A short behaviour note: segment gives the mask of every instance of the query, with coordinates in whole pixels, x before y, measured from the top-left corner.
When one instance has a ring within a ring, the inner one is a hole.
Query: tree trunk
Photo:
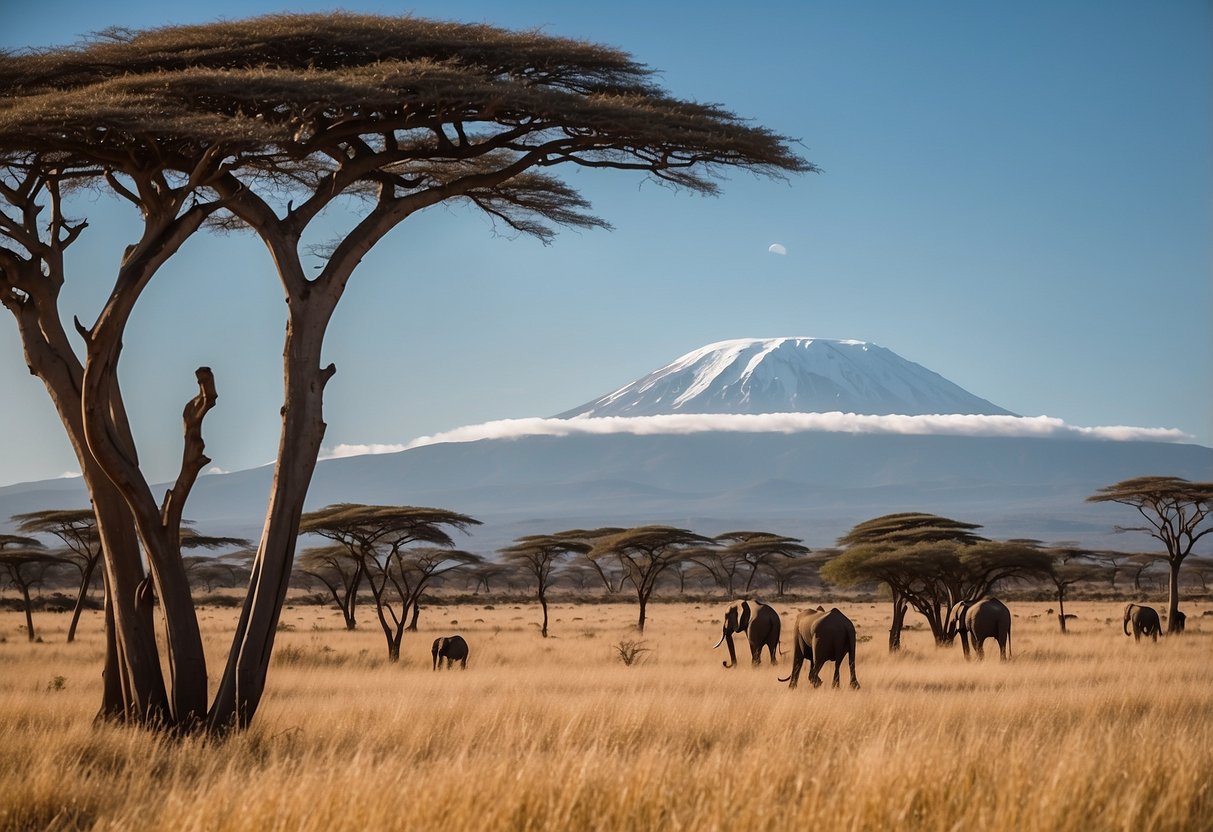
[[[90,560],[83,571],[81,583],[67,633],[67,643],[74,642],[76,632],[79,620],[86,601],[89,588],[97,562],[96,560]]]
[[[420,610],[420,605],[418,602],[414,602],[409,623],[406,630],[410,632],[416,632],[417,630],[418,619]]]
[[[549,617],[548,612],[548,607],[545,596],[541,593],[539,596],[539,600],[542,608],[543,618],[541,632],[543,638],[548,638],[548,621]]]
[[[1179,579],[1182,560],[1169,561],[1168,603],[1168,613],[1167,630],[1168,634],[1181,632],[1177,622],[1180,602]]]
[[[28,585],[21,583],[19,587],[21,591],[23,600],[23,606],[26,622],[28,642],[34,642],[36,637],[32,615],[32,603],[29,592]]]
[[[262,536],[250,578],[250,583],[224,673],[208,719],[211,730],[222,732],[234,727],[245,728],[251,723],[263,695],[277,625],[288,587],[301,514],[326,428],[323,418],[323,389],[336,368],[319,366],[322,338],[332,308],[308,309],[309,300],[288,296],[290,309],[284,354],[284,398],[280,442]]]
[[[901,648],[901,635],[908,606],[908,602],[894,589],[891,624],[889,634],[889,652],[898,652]]]
[[[106,651],[103,669],[103,697],[102,704],[96,716],[97,721],[119,720],[123,717],[125,709],[114,622],[113,605],[107,588],[104,599]]]
[[[641,633],[643,633],[646,621],[647,597],[642,596],[639,600],[639,614],[637,626],[637,630]]]
[[[1059,602],[1058,614],[1058,618],[1061,634],[1067,634],[1067,627],[1064,606],[1064,590],[1059,590],[1058,598]]]

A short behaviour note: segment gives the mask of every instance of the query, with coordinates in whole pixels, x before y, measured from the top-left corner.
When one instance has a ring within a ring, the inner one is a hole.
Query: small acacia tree
[[[352,554],[345,545],[333,544],[327,546],[313,547],[303,551],[296,571],[320,581],[328,591],[341,613],[347,631],[356,629],[357,593],[365,575],[362,559]]]
[[[547,592],[553,581],[556,569],[561,562],[576,554],[587,554],[593,548],[589,543],[569,533],[521,536],[514,544],[500,551],[502,561],[512,565],[534,584],[542,610],[541,636],[547,639],[549,622]]]
[[[0,579],[21,594],[25,618],[28,640],[32,642],[36,640],[33,618],[33,604],[29,590],[42,584],[50,570],[63,564],[63,559],[46,551],[41,542],[33,538],[11,535],[0,535]]]
[[[144,31],[112,30],[74,47],[0,55],[0,298],[15,318],[30,369],[43,381],[68,432],[94,502],[111,591],[104,714],[185,731],[204,723],[216,731],[250,724],[263,694],[276,628],[292,569],[300,515],[324,434],[323,394],[336,367],[321,360],[325,332],[357,264],[392,228],[424,209],[453,201],[468,203],[518,232],[549,239],[554,226],[604,227],[577,192],[549,173],[556,165],[636,171],[680,188],[714,194],[716,172],[732,167],[773,176],[813,170],[781,137],[717,107],[672,98],[653,82],[652,72],[622,52],[589,43],[485,26],[338,13],[278,16]],[[206,458],[201,427],[217,396],[214,376],[205,366],[197,371],[198,393],[184,409],[186,441],[179,477],[162,501],[157,501],[139,465],[117,373],[124,332],[139,298],[164,263],[204,226],[251,228],[269,249],[287,305],[282,424],[275,471],[250,585],[215,698],[208,708],[206,661],[179,543],[181,511]],[[67,278],[63,255],[88,225],[69,216],[64,199],[73,187],[102,188],[133,204],[144,221],[140,239],[126,249],[106,304],[90,326],[75,322],[85,354],[77,355],[62,327],[58,295]],[[326,208],[339,203],[363,210],[350,231],[331,246],[317,275],[305,270],[306,235]],[[142,551],[160,597],[171,689],[166,686],[147,596]]]
[[[690,553],[701,547],[712,545],[712,540],[684,529],[657,525],[638,527],[596,537],[593,547],[586,556],[592,561],[612,559],[620,565],[627,580],[635,589],[639,607],[637,631],[644,632],[648,603],[661,575],[675,563],[688,560]]]
[[[714,540],[723,547],[719,553],[722,560],[727,561],[734,560],[743,565],[746,579],[745,590],[748,594],[751,590],[758,571],[767,569],[777,561],[785,562],[805,557],[812,551],[798,539],[767,532],[753,531],[734,531],[717,535]]]
[[[1169,571],[1168,588],[1168,632],[1179,632],[1178,615],[1180,599],[1180,570],[1185,559],[1191,554],[1196,543],[1213,529],[1213,522],[1206,525],[1213,502],[1213,482],[1191,482],[1183,478],[1164,476],[1150,476],[1128,479],[1103,488],[1088,498],[1088,502],[1114,502],[1134,508],[1144,521],[1144,525],[1117,527],[1117,531],[1143,532],[1162,542]]]
[[[69,625],[66,640],[70,643],[74,641],[79,620],[85,605],[102,552],[93,511],[88,509],[52,509],[16,515],[11,518],[19,530],[28,534],[41,534],[52,535],[61,541],[67,551],[62,554],[63,560],[77,569],[80,579],[75,603]]]
[[[1060,545],[1047,550],[1053,560],[1047,577],[1057,591],[1058,608],[1057,615],[1060,632],[1064,634],[1068,631],[1064,605],[1067,593],[1072,586],[1081,582],[1097,580],[1104,577],[1108,568],[1092,560],[1100,554],[1074,545]]]
[[[422,594],[434,580],[456,569],[480,562],[480,556],[451,548],[455,544],[444,527],[464,530],[480,521],[453,511],[426,507],[335,504],[302,517],[301,530],[331,540],[357,562],[373,597],[377,616],[386,640],[389,660],[398,661],[404,631],[415,622]],[[436,544],[430,546],[409,548],[417,543]]]

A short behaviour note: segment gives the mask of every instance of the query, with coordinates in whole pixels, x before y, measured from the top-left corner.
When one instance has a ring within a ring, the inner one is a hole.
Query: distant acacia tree
[[[717,535],[714,540],[722,546],[719,553],[722,560],[727,561],[732,560],[743,566],[745,577],[745,592],[750,593],[757,574],[777,561],[785,562],[807,556],[811,550],[798,539],[768,532],[754,531],[734,531]]]
[[[50,570],[65,563],[63,559],[46,551],[42,543],[33,538],[14,535],[0,534],[0,575],[7,585],[18,591],[22,597],[28,640],[32,642],[36,640],[32,611],[31,589],[42,584]]]
[[[406,506],[381,506],[357,504],[337,504],[303,515],[300,526],[301,530],[330,540],[344,549],[365,576],[375,604],[377,617],[386,639],[389,661],[398,661],[403,634],[410,625],[414,628],[422,595],[434,580],[456,569],[480,562],[479,556],[453,548],[454,542],[444,527],[463,530],[480,522],[460,513],[443,509]],[[414,547],[418,543],[434,545]]]
[[[639,608],[637,630],[644,631],[648,603],[661,575],[675,563],[688,560],[690,551],[712,544],[712,540],[684,529],[657,525],[648,525],[594,537],[596,541],[587,556],[594,563],[608,558],[619,564],[627,580],[636,591]]]
[[[838,540],[844,551],[824,565],[822,576],[838,584],[885,583],[892,592],[893,611],[888,647],[892,653],[900,649],[900,636],[907,608],[912,607],[927,620],[937,644],[948,644],[955,635],[947,629],[951,611],[958,603],[983,598],[1002,580],[1047,577],[1051,563],[1049,555],[1030,543],[990,541],[973,533],[980,526],[924,513],[902,513],[883,516],[861,523]]]
[[[44,534],[53,536],[60,540],[66,549],[61,555],[62,560],[75,568],[80,574],[76,600],[69,624],[66,641],[70,643],[74,641],[80,617],[87,602],[87,598],[102,551],[96,527],[95,515],[91,509],[50,509],[15,515],[11,519],[20,531],[29,534]]]
[[[363,560],[350,552],[346,545],[336,544],[312,547],[302,553],[296,571],[319,581],[328,591],[341,613],[347,631],[356,629],[357,594],[364,577]]]
[[[1213,529],[1213,523],[1206,524],[1213,506],[1213,482],[1191,482],[1183,478],[1164,476],[1148,476],[1124,480],[1100,489],[1086,500],[1090,502],[1114,502],[1134,508],[1144,521],[1144,525],[1117,527],[1117,531],[1143,532],[1162,542],[1169,571],[1168,592],[1168,632],[1181,631],[1178,619],[1180,596],[1179,576],[1183,562],[1191,554],[1196,543]]]
[[[321,361],[324,333],[357,263],[395,226],[425,208],[456,201],[471,205],[517,232],[550,239],[553,226],[601,227],[581,195],[548,172],[559,165],[636,171],[676,187],[714,194],[718,172],[734,167],[773,176],[814,170],[781,137],[717,107],[672,98],[653,82],[653,72],[621,52],[590,43],[478,25],[334,13],[287,15],[141,31],[112,29],[74,47],[0,54],[0,301],[13,313],[30,369],[43,381],[66,429],[93,499],[111,589],[103,714],[151,725],[190,731],[204,722],[215,732],[250,724],[260,701],[293,561],[298,522],[324,434],[323,392],[336,367]],[[185,449],[179,476],[160,502],[139,465],[119,383],[118,365],[126,326],[140,297],[164,263],[204,226],[252,229],[268,247],[287,303],[281,436],[265,521],[245,603],[214,701],[207,707],[207,666],[179,543],[181,511],[199,473],[208,463],[200,428],[217,395],[212,371],[197,369],[198,394],[185,406]],[[69,345],[58,304],[65,279],[64,254],[88,226],[68,213],[64,197],[78,186],[103,189],[133,204],[143,221],[140,238],[126,249],[104,308],[90,326],[75,322],[85,347],[83,359]],[[338,204],[364,209],[350,231],[327,249],[318,273],[308,276],[305,235],[325,209]],[[146,596],[142,549],[160,596],[171,689],[166,686]]]
[[[1072,586],[1080,582],[1098,580],[1106,574],[1108,568],[1094,561],[1099,553],[1074,545],[1060,545],[1046,550],[1054,558],[1047,577],[1057,591],[1058,607],[1057,616],[1060,630],[1063,634],[1067,632],[1067,624],[1064,604],[1067,593]]]
[[[559,533],[542,535],[530,535],[519,538],[514,544],[502,550],[500,554],[503,561],[514,566],[530,580],[535,587],[542,610],[541,636],[548,638],[548,613],[547,592],[553,581],[556,569],[562,561],[576,554],[586,554],[592,549],[591,545],[578,537]]]

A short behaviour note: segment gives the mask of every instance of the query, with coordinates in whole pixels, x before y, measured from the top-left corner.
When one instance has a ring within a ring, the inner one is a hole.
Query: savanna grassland
[[[371,609],[361,610],[359,631],[344,631],[337,611],[301,605],[285,610],[267,697],[252,730],[225,741],[159,738],[142,731],[94,724],[103,646],[99,613],[89,613],[76,644],[62,644],[67,616],[42,613],[35,619],[45,643],[27,644],[19,612],[0,613],[0,828],[9,829],[333,830],[338,829],[612,830],[835,829],[1196,830],[1213,826],[1213,618],[1200,615],[1210,604],[1188,605],[1189,633],[1140,645],[1121,634],[1121,603],[1079,602],[1068,606],[1078,617],[1064,638],[1041,602],[1014,603],[1013,662],[965,663],[958,647],[938,651],[923,628],[907,632],[902,655],[886,653],[887,604],[839,603],[859,626],[858,692],[831,688],[787,690],[769,666],[723,670],[724,647],[714,652],[723,604],[654,604],[644,637],[633,631],[634,605],[554,605],[551,639],[538,636],[536,607],[501,603],[427,608],[419,633],[407,635],[400,664],[390,665]],[[431,672],[429,646],[435,635],[462,632],[472,648],[468,671]],[[218,667],[237,612],[210,607],[201,612],[212,663]],[[784,614],[784,657],[777,672],[788,671],[795,605],[775,604]],[[631,667],[620,661],[618,645],[642,639],[647,649]]]

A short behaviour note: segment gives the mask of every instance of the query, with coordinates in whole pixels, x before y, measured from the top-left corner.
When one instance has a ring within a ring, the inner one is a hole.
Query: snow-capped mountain
[[[656,415],[682,413],[728,413],[843,412],[876,415],[978,414],[989,415],[1015,415],[973,394],[937,374],[882,347],[861,341],[787,337],[771,339],[739,339],[714,343],[691,352],[619,390],[557,416],[561,418]]]

